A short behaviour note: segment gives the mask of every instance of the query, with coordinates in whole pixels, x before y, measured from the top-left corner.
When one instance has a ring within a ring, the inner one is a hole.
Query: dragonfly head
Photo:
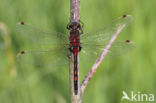
[[[81,27],[80,23],[76,22],[72,22],[71,24],[70,22],[69,29],[76,30],[81,28]]]

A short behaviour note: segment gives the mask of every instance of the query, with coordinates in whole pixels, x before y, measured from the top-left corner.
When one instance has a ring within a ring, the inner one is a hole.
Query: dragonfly
[[[24,22],[17,23],[16,26],[16,30],[23,36],[28,40],[29,40],[31,45],[35,44],[35,47],[28,48],[30,49],[28,50],[23,50],[17,54],[17,59],[21,62],[26,63],[26,61],[29,62],[32,57],[38,58],[42,57],[43,62],[44,62],[53,66],[59,64],[59,65],[64,64],[69,61],[67,56],[69,52],[73,54],[73,61],[74,79],[73,77],[74,83],[74,92],[76,96],[78,93],[78,57],[80,61],[85,57],[85,58],[94,56],[98,57],[107,44],[108,42],[116,32],[120,26],[124,26],[125,27],[131,23],[133,19],[134,18],[130,15],[123,15],[112,22],[106,26],[88,33],[83,33],[82,29],[84,24],[76,22],[72,22],[68,24],[67,28],[69,31],[69,35],[56,32],[46,32],[37,28],[33,27],[29,25]],[[122,41],[118,41],[113,44],[108,53],[108,56],[111,56],[123,54],[123,53],[131,50],[135,47],[135,43],[129,40],[126,40]],[[38,48],[36,49],[33,48]]]

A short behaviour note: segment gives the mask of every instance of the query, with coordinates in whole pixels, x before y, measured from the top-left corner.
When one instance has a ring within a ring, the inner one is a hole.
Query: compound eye
[[[79,23],[77,27],[80,28],[81,27]]]
[[[72,25],[69,25],[70,30],[72,27]]]

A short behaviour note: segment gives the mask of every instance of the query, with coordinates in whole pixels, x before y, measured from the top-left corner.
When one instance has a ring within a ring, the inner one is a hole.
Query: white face
[[[70,28],[75,30],[80,28],[80,24],[76,22],[74,22],[70,24],[69,28]]]

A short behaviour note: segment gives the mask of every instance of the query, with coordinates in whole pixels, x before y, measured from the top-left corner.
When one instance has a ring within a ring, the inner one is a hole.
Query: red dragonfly
[[[61,33],[48,33],[28,25],[23,22],[18,23],[16,26],[16,30],[25,37],[29,39],[32,46],[35,42],[37,44],[37,48],[35,44],[35,47],[40,50],[35,50],[31,48],[29,48],[30,50],[21,51],[17,56],[18,60],[23,63],[29,62],[31,57],[42,57],[43,62],[47,63],[48,64],[52,64],[51,66],[59,63],[59,65],[68,62],[67,54],[70,52],[73,53],[74,67],[73,66],[74,72],[74,91],[76,96],[78,92],[78,56],[80,51],[81,51],[79,59],[81,60],[83,58],[84,54],[88,56],[92,56],[96,55],[98,57],[103,49],[104,49],[108,42],[116,32],[120,26],[122,26],[126,27],[133,20],[132,16],[128,15],[123,15],[125,16],[120,17],[105,27],[95,31],[83,34],[82,31],[82,25],[79,23],[75,22],[71,22],[66,28],[70,31],[69,36]],[[124,41],[126,40],[118,42],[114,42],[114,43],[110,49],[108,55],[112,56],[115,55],[119,55],[132,49],[135,47],[135,43],[129,40]],[[42,48],[43,50],[40,49]]]
[[[80,36],[83,32],[82,31],[82,25],[81,27],[80,23],[75,22],[71,22],[67,27],[68,30],[70,30],[70,34],[69,39],[70,43],[69,44],[69,49],[71,53],[72,51],[74,58],[74,91],[76,95],[78,92],[78,53],[81,49],[82,47],[80,45]]]

